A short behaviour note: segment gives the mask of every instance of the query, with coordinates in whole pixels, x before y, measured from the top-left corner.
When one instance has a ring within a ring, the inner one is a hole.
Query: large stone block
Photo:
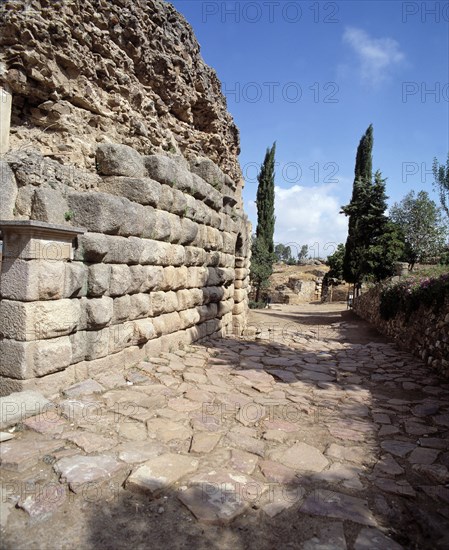
[[[125,322],[125,323],[109,327],[109,342],[108,353],[113,354],[117,353],[135,344],[135,328],[134,323],[130,322]]]
[[[181,191],[173,189],[167,185],[161,185],[161,192],[158,204],[156,205],[158,209],[169,211],[173,211],[174,205],[175,197],[178,197],[178,194],[185,195]]]
[[[143,239],[143,248],[142,253],[140,259],[140,263],[144,265],[160,265],[158,266],[170,265],[171,261],[171,246],[169,243],[161,242],[153,240]]]
[[[207,256],[205,251],[201,248],[194,246],[188,246],[184,248],[185,252],[185,265],[190,266],[201,266],[205,264]]]
[[[187,289],[177,290],[178,307],[178,311],[186,310],[194,307],[195,303],[194,302],[194,296],[191,290]]]
[[[172,266],[168,266],[164,268],[163,277],[163,290],[177,290],[186,287],[187,281],[187,276],[188,272],[186,266],[176,267]]]
[[[67,202],[58,190],[47,188],[39,188],[35,190],[32,202],[31,215],[32,219],[55,224],[64,224],[66,221],[66,216],[70,215],[68,203]]]
[[[155,210],[155,220],[154,222],[152,238],[158,241],[170,241],[171,233],[170,215],[168,212],[161,210]]]
[[[203,293],[203,302],[206,304],[210,303],[219,302],[223,299],[224,295],[224,289],[221,287],[215,287],[211,286],[213,287],[207,287],[202,289]]]
[[[117,236],[107,236],[106,241],[108,246],[108,250],[103,262],[115,264],[127,264],[132,265],[140,263],[140,258],[144,249],[145,240],[137,237],[128,237],[128,238]]]
[[[26,260],[10,258],[4,258],[2,264],[1,285],[0,290],[2,298],[21,301],[53,300],[62,298],[64,294],[65,278],[65,271],[66,267],[64,262],[39,260]]]
[[[187,169],[178,162],[171,158],[166,156],[156,154],[156,155],[143,156],[145,166],[150,177],[163,184],[165,184],[176,189],[186,190],[192,188],[191,174]]]
[[[150,316],[152,315],[152,305],[151,298],[150,294],[139,293],[134,295],[130,296],[130,319],[138,319]]]
[[[153,318],[153,325],[157,336],[169,334],[178,331],[182,325],[180,317],[177,312],[172,312]]]
[[[184,310],[179,312],[179,313],[182,325],[182,328],[185,329],[193,326],[197,324],[200,320],[200,313],[196,310],[198,309],[188,309]]]
[[[0,88],[0,155],[3,155],[8,152],[9,148],[9,140],[11,119],[12,103],[12,95],[7,91],[3,88]],[[1,214],[0,217],[1,220]]]
[[[168,207],[162,209],[168,210],[173,213],[179,216],[191,217],[192,213],[189,210],[187,201],[187,197],[182,191],[175,189],[171,189],[172,200]],[[164,185],[164,191],[168,188]],[[162,206],[159,207],[162,208]]]
[[[172,291],[170,291],[165,293],[165,300],[164,309],[165,313],[170,313],[178,310],[178,303],[177,296],[176,292]]]
[[[100,191],[127,198],[131,201],[138,203],[145,206],[148,205],[155,207],[159,206],[162,187],[160,183],[150,178],[144,177],[140,178],[120,177],[103,178],[99,186]]]
[[[160,315],[165,312],[165,294],[167,293],[160,291],[156,292],[154,292],[150,294],[151,300],[152,315],[156,316]]]
[[[87,228],[91,232],[110,234],[117,234],[123,222],[123,213],[125,209],[125,199],[104,193],[91,192],[89,193],[74,193],[69,195],[68,200],[69,207],[73,215],[73,223]]]
[[[144,344],[148,341],[156,337],[156,331],[153,324],[152,320],[148,319],[141,319],[133,322],[134,328],[133,341],[134,345],[140,345]]]
[[[88,267],[88,271],[87,292],[89,296],[93,297],[97,297],[101,296],[105,294],[109,291],[111,271],[111,266],[107,264],[93,264]]]
[[[86,314],[86,329],[97,329],[105,327],[111,322],[113,314],[113,306],[114,302],[112,298],[105,296],[98,298],[92,298],[83,300]]]
[[[0,375],[15,379],[22,379],[31,378],[33,374],[34,354],[35,342],[28,342],[6,339],[8,338],[0,339]]]
[[[131,283],[128,289],[128,294],[133,294],[146,291],[147,273],[146,266],[134,265],[129,267],[131,278]]]
[[[162,290],[164,283],[164,267],[160,266],[148,266],[143,266],[145,274],[145,280],[141,288],[143,293],[152,290]]]
[[[199,157],[191,160],[190,165],[191,172],[198,175],[205,181],[211,185],[215,189],[220,192],[225,184],[225,175],[217,165],[211,160],[207,158],[203,157]]]
[[[181,266],[185,265],[186,254],[185,251],[185,247],[184,247],[180,245],[172,245],[170,251],[171,249],[171,255],[170,255],[168,264],[164,264],[166,265]]]
[[[132,283],[132,279],[130,269],[127,265],[111,265],[111,271],[109,293],[110,296],[120,296],[126,294]]]
[[[31,213],[32,203],[35,191],[35,187],[31,185],[26,185],[19,188],[17,194],[15,203],[15,207],[16,215],[21,216],[25,218],[31,218]]]
[[[68,262],[64,264],[65,270],[64,292],[63,294],[64,298],[73,298],[85,296],[87,292],[88,268],[83,262]]]
[[[144,164],[144,160],[140,154],[132,148],[128,146],[118,144],[107,143],[98,145],[96,152],[96,159],[98,171],[105,176],[125,176],[133,178],[138,178],[146,176],[146,170]]]
[[[34,375],[38,377],[42,376],[62,370],[70,365],[72,361],[72,348],[70,339],[67,335],[59,338],[55,338],[50,340],[42,340],[35,342],[34,357],[33,365],[34,363]]]
[[[148,221],[147,218],[147,211],[148,209],[141,205],[124,199],[123,202],[123,209],[121,215],[121,226],[120,224],[119,235],[127,237],[132,236],[143,237],[146,230]]]
[[[193,243],[198,233],[198,224],[187,218],[183,217],[180,221],[181,229],[180,227],[181,233],[181,238],[179,242],[184,245]]]
[[[86,360],[90,361],[104,357],[108,356],[109,345],[110,327],[107,327],[101,330],[87,331],[85,332],[86,338]]]
[[[0,204],[0,220],[8,220],[14,218],[15,204],[18,191],[16,181],[13,173],[7,162],[0,160],[0,195],[1,199]]]
[[[85,331],[77,331],[69,336],[71,345],[71,350],[72,364],[81,362],[85,360],[87,345],[87,339]]]
[[[79,300],[66,299],[53,301],[31,302],[23,302],[13,301],[2,299],[0,303],[0,333],[3,337],[22,341],[26,341],[53,338],[73,332],[79,325],[81,318],[81,309]]]
[[[107,237],[105,235],[97,233],[87,233],[77,237],[77,245],[75,249],[74,256],[75,260],[97,263],[102,262],[105,258],[109,249],[109,245]]]
[[[126,295],[115,298],[113,302],[113,313],[112,322],[115,324],[122,323],[127,320],[131,318],[131,298],[129,295]]]

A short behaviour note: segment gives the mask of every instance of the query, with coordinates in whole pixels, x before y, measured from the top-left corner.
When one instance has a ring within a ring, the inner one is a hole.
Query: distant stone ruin
[[[246,324],[251,227],[242,209],[238,133],[227,111],[217,77],[203,62],[190,27],[170,5],[156,0],[137,6],[125,0],[116,3],[87,1],[75,11],[75,3],[18,0],[3,5],[9,9],[1,24],[0,83],[9,102],[2,103],[1,121],[11,119],[11,136],[2,122],[2,156],[0,162],[0,229],[4,243],[0,282],[0,378],[2,395],[23,389],[38,389],[48,396],[100,370],[107,371],[117,365],[130,364],[210,335],[241,334]]]

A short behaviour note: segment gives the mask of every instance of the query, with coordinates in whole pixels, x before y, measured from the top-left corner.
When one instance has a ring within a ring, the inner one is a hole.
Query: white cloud
[[[302,245],[307,244],[312,257],[325,257],[333,253],[337,245],[341,242],[345,243],[347,232],[347,218],[339,213],[342,204],[339,198],[332,193],[333,185],[321,185],[310,187],[295,185],[287,189],[275,186],[275,213],[276,219],[274,239],[275,243],[282,243],[291,247],[293,255],[297,255]],[[253,201],[247,205],[248,214],[256,214],[255,205]]]
[[[364,30],[352,27],[347,27],[343,36],[343,41],[350,45],[358,56],[360,63],[360,73],[364,82],[370,85],[375,86],[387,78],[389,73],[393,67],[398,65],[405,59],[405,55],[400,49],[399,43],[395,40],[391,38],[372,38]]]

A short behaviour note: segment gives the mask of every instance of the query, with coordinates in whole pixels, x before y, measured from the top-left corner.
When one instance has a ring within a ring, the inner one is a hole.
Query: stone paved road
[[[2,548],[245,548],[356,549],[441,549],[449,547],[449,384],[428,371],[420,361],[396,348],[339,305],[276,308],[252,314],[252,336],[210,341],[159,356],[121,372],[91,373],[92,378],[73,386],[5,434],[16,436],[0,444],[2,487],[1,512]]]

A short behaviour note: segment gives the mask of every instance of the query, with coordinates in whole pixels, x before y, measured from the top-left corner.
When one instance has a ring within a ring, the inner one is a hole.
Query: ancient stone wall
[[[237,205],[235,184],[210,159],[196,158],[189,163],[180,156],[142,155],[127,145],[103,144],[97,150],[98,174],[84,181],[90,189],[82,189],[82,176],[53,178],[35,177],[39,155],[14,156],[10,164],[3,162],[3,174],[11,188],[17,186],[8,219],[43,221],[29,240],[16,236],[21,227],[4,225],[5,247],[1,278],[0,325],[0,371],[4,393],[27,387],[57,388],[89,374],[89,369],[106,369],[114,362],[139,361],[161,350],[174,349],[208,335],[239,334],[246,323],[250,231],[246,217]],[[70,231],[72,227],[87,230],[77,235],[72,254],[52,235],[52,231]]]
[[[446,376],[449,376],[449,302],[445,303],[438,314],[423,306],[408,317],[403,312],[388,321],[383,319],[380,314],[380,300],[381,288],[377,285],[354,300],[354,310],[356,314],[373,324],[380,332],[395,340],[399,347],[409,351],[421,358],[428,366],[437,370]]]
[[[239,136],[214,71],[205,64],[191,28],[169,3],[159,0],[7,0],[0,4],[0,228],[4,242],[0,282],[0,360],[1,394],[32,387],[50,394],[98,369],[106,373],[116,364],[130,364],[209,335],[240,334],[246,322],[250,245],[250,227],[242,208],[242,176],[238,160]]]

